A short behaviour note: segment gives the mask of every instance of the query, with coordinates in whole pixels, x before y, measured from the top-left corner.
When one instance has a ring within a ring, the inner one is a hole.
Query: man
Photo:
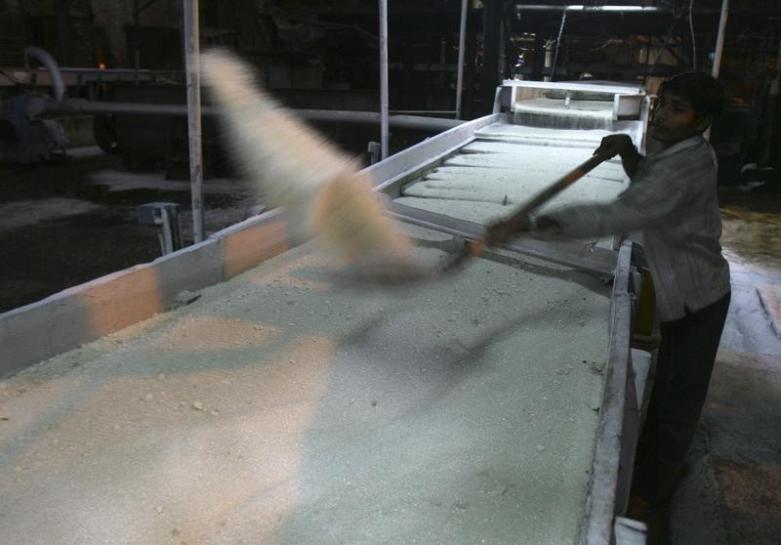
[[[684,461],[703,406],[730,299],[729,269],[720,248],[721,223],[717,199],[717,162],[712,148],[702,135],[723,106],[723,90],[715,79],[703,73],[684,73],[662,84],[649,134],[661,145],[661,151],[644,157],[637,151],[628,135],[618,134],[605,137],[596,153],[621,157],[623,166],[633,183],[613,203],[573,205],[540,216],[514,222],[500,221],[487,228],[489,243],[501,243],[524,231],[549,236],[583,238],[640,231],[641,240],[654,282],[657,314],[661,322],[661,341],[654,387],[640,443],[633,487],[634,497],[653,507],[668,504],[684,465]]]

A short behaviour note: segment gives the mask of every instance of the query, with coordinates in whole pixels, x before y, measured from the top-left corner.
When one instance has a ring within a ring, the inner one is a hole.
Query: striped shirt
[[[643,247],[654,281],[658,317],[662,321],[676,320],[716,302],[730,290],[729,265],[722,255],[719,241],[722,229],[717,196],[717,162],[712,146],[700,135],[686,139],[656,154],[650,154],[641,160],[628,188],[611,203],[575,205],[559,209],[546,215],[560,223],[563,237],[582,238],[640,231],[640,238],[636,237]]]

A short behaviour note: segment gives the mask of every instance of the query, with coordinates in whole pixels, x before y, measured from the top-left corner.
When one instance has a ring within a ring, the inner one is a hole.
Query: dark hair
[[[685,72],[677,75],[667,81],[663,82],[659,90],[659,96],[667,92],[681,97],[690,102],[695,113],[699,115],[716,115],[722,112],[724,107],[725,97],[723,86],[718,80],[703,72]]]

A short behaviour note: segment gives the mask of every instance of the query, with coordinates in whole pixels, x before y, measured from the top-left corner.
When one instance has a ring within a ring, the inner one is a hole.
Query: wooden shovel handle
[[[524,221],[527,216],[585,175],[606,160],[610,159],[610,155],[596,154],[561,177],[537,194],[529,201],[519,208],[508,217],[507,221],[511,222],[518,221]],[[472,256],[480,256],[486,247],[486,240],[482,238],[470,242],[468,246],[468,253]]]

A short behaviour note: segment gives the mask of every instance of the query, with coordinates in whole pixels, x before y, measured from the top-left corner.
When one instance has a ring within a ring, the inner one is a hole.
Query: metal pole
[[[385,159],[388,155],[389,149],[388,139],[389,135],[388,125],[389,109],[388,70],[388,0],[379,0],[380,22],[380,27],[379,31],[380,37],[380,98],[381,144],[381,159]]]
[[[729,8],[729,0],[723,0],[722,3],[719,25],[712,71],[712,75],[714,78],[718,78],[720,73],[720,69],[723,53],[726,26],[728,18]]]
[[[41,101],[35,105],[45,112],[72,115],[87,113],[103,113],[188,116],[188,109],[186,105],[89,101],[84,99],[65,99],[59,102]],[[300,117],[312,122],[363,124],[379,124],[381,115],[377,112],[332,110],[297,109],[292,110]],[[388,115],[389,126],[412,129],[439,131],[448,129],[461,124],[460,120],[445,118],[414,115]],[[202,116],[218,115],[220,110],[212,105],[200,108]],[[441,113],[454,113],[451,111],[442,111]]]
[[[551,69],[550,80],[552,82],[555,78],[555,73],[559,52],[559,51],[567,16],[567,10],[562,11],[562,15],[559,32],[557,37],[555,50]]]
[[[503,71],[499,65],[502,54],[503,44],[501,37],[505,0],[484,0],[484,26],[483,33],[484,39],[483,50],[483,63],[480,81],[481,90],[480,109],[484,114],[492,112],[495,104],[495,92],[501,81]]]
[[[459,44],[458,55],[457,74],[456,97],[456,119],[461,119],[464,66],[465,56],[465,49],[467,14],[468,0],[462,0],[460,19]]]
[[[55,5],[55,13],[57,28],[57,34],[59,50],[58,56],[63,63],[68,65],[71,59],[69,49],[70,40],[68,35],[70,27],[70,8],[71,0],[56,0]]]
[[[198,8],[198,0],[183,0],[186,77],[188,117],[189,153],[193,231],[194,243],[204,240],[203,217],[203,179],[202,156],[201,115],[200,84],[199,33]]]
[[[771,165],[773,154],[773,145],[774,135],[778,122],[775,114],[781,92],[781,41],[780,41],[777,55],[775,76],[770,85],[767,102],[767,106],[764,113],[765,124],[761,132],[762,151],[760,153],[759,166],[763,168]]]

